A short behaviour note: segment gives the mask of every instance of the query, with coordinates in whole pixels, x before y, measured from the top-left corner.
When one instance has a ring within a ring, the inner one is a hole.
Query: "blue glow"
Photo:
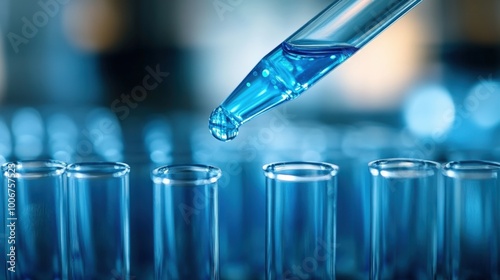
[[[472,114],[472,118],[476,124],[484,128],[491,128],[499,124],[500,124],[500,115],[498,111],[500,107],[500,82],[496,81],[481,81],[473,86],[464,102],[464,106],[470,110]]]
[[[30,108],[22,108],[14,113],[11,126],[15,142],[14,149],[16,156],[20,159],[34,159],[40,156],[43,151],[44,129],[42,118],[37,110]]]
[[[77,145],[77,129],[76,125],[72,119],[68,115],[62,114],[55,114],[47,119],[47,130],[49,149],[52,158],[63,161],[68,162],[72,161],[75,152],[75,148]]]
[[[440,85],[428,85],[416,89],[411,93],[405,105],[404,112],[404,119],[409,130],[415,135],[423,137],[431,137],[437,135],[443,135],[447,133],[452,126],[455,118],[455,107],[449,91]]]
[[[155,118],[147,123],[144,129],[144,142],[150,159],[153,163],[162,164],[168,164],[172,162],[172,139],[171,130],[166,119],[160,118]]]
[[[87,126],[86,130],[82,131],[84,137],[88,138],[92,142],[95,154],[106,161],[122,161],[124,156],[123,155],[124,145],[122,139],[122,133],[120,125],[115,115],[109,109],[99,108],[90,112],[87,119]]]
[[[3,119],[0,118],[0,164],[5,162],[6,158],[9,158],[12,152],[12,143],[9,129],[3,120]]]

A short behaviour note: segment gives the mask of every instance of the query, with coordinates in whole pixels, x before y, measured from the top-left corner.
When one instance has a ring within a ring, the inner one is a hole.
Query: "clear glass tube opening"
[[[160,167],[152,171],[152,178],[154,183],[158,183],[172,185],[183,185],[187,186],[200,185],[204,185],[214,183],[220,178],[222,174],[220,169],[211,166],[199,165],[174,165],[168,166]]]
[[[456,161],[444,164],[443,171],[445,179],[445,191],[446,195],[445,204],[445,235],[446,267],[447,279],[500,279],[500,178],[500,163],[485,161]]]
[[[66,242],[66,193],[63,174],[67,165],[63,162],[51,160],[38,160],[36,161],[29,161],[9,162],[2,165],[3,186],[2,191],[2,217],[4,221],[2,249],[2,257],[7,256],[3,265],[6,279],[67,279]]]
[[[371,264],[371,279],[435,279],[437,274],[438,227],[437,226],[438,212],[439,174],[440,164],[430,161],[411,159],[387,159],[370,162],[369,167],[372,179],[371,244],[372,249]]]
[[[448,163],[443,166],[443,171],[444,175],[451,178],[462,179],[496,179],[499,177],[500,169],[500,164],[495,162],[488,161],[472,160],[467,161],[454,161]]]
[[[266,179],[266,279],[335,279],[335,235],[336,175],[339,167],[326,163],[304,162],[285,162],[265,165],[263,168]]]
[[[172,165],[157,168],[153,170],[151,176],[154,186],[154,239],[155,261],[155,279],[219,279],[219,247],[218,224],[218,189],[217,182],[222,174],[220,168],[204,165]]]
[[[129,166],[123,163],[109,162],[89,162],[85,163],[69,164],[66,174],[68,188],[69,218],[69,266],[72,279],[117,279],[129,279],[130,274],[129,223]]]

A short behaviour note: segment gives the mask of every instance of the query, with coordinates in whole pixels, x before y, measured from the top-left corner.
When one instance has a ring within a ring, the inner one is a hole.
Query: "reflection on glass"
[[[105,162],[69,164],[66,175],[68,191],[69,217],[69,266],[72,279],[117,279],[128,279],[130,271],[129,228],[129,166],[123,163]]]
[[[500,178],[500,163],[483,161],[458,161],[447,163],[444,168],[446,198],[445,207],[445,243],[447,272],[446,279],[500,279],[500,273]]]
[[[373,161],[369,165],[372,181],[371,246],[372,250],[371,265],[371,279],[436,279],[437,275],[437,212],[438,202],[437,198],[439,185],[439,164],[429,161],[410,159],[389,159]]]
[[[1,217],[5,222],[3,231],[6,237],[1,247],[6,249],[2,254],[2,258],[6,256],[7,260],[1,266],[5,268],[4,272],[7,279],[49,279],[53,280],[66,279],[67,275],[66,250],[66,233],[65,229],[66,213],[66,199],[64,179],[63,175],[67,164],[58,161],[48,160],[46,161],[29,161],[9,162],[2,165],[2,207],[5,215]]]
[[[332,164],[309,162],[283,162],[263,166],[266,179],[266,197],[267,201],[266,212],[266,279],[335,279],[335,235],[336,225],[335,221],[336,193],[336,176],[338,168]]]
[[[172,165],[157,168],[153,170],[151,175],[154,186],[154,221],[155,279],[219,279],[218,206],[218,189],[217,182],[221,175],[221,170],[215,167],[203,165]]]

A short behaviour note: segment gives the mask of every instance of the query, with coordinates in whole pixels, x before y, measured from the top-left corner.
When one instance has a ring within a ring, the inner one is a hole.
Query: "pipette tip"
[[[217,139],[224,142],[229,141],[235,138],[238,134],[238,128],[240,124],[233,119],[225,109],[219,106],[212,113],[209,120],[209,128],[213,136]]]

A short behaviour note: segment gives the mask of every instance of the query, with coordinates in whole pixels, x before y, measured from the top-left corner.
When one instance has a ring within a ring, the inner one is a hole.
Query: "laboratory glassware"
[[[439,191],[440,165],[434,162],[425,160],[396,158],[377,160],[369,163],[369,169],[372,177],[371,246],[372,250],[371,265],[371,279],[436,279],[437,271],[437,209],[438,205],[437,196]]]
[[[336,67],[347,59],[404,14],[418,4],[422,0],[379,0],[375,1],[359,0],[339,0],[334,2],[304,25],[270,52],[257,64],[237,87],[210,116],[209,127],[213,136],[222,141],[227,141],[236,137],[240,126],[256,116],[272,108],[297,97]]]
[[[169,165],[156,168],[152,171],[151,176],[153,182],[154,218],[155,279],[210,279],[215,280],[219,279],[218,200],[218,187],[217,182],[222,174],[220,169],[212,166],[191,164],[193,165]]]
[[[129,279],[130,274],[129,223],[129,167],[126,163],[110,162],[83,162],[68,165],[66,175],[68,191],[69,235],[68,247],[70,275],[71,279]]]
[[[500,164],[496,162],[472,160],[450,162],[444,165],[443,170],[445,182],[445,225],[446,279],[500,279]]]
[[[265,271],[266,279],[335,279],[335,236],[336,178],[338,167],[329,163],[313,162],[282,162],[269,164],[263,166],[266,181],[266,266]]]
[[[223,171],[221,177],[218,181],[219,235],[219,273],[221,279],[255,279],[262,278],[264,270],[264,250],[265,222],[265,197],[264,186],[260,182],[261,168],[263,164],[259,164],[256,169],[253,164],[257,162],[259,157],[255,154],[242,153],[242,148],[234,143],[224,143],[216,140],[206,133],[206,127],[202,126],[193,131],[191,137],[191,144],[194,162],[200,162],[218,167]]]
[[[64,173],[66,166],[64,162],[52,160],[34,160],[30,161],[7,162],[2,166],[3,180],[2,212],[4,213],[4,243],[6,262],[2,264],[6,279],[67,279],[66,246],[66,233],[65,229],[66,207]]]

